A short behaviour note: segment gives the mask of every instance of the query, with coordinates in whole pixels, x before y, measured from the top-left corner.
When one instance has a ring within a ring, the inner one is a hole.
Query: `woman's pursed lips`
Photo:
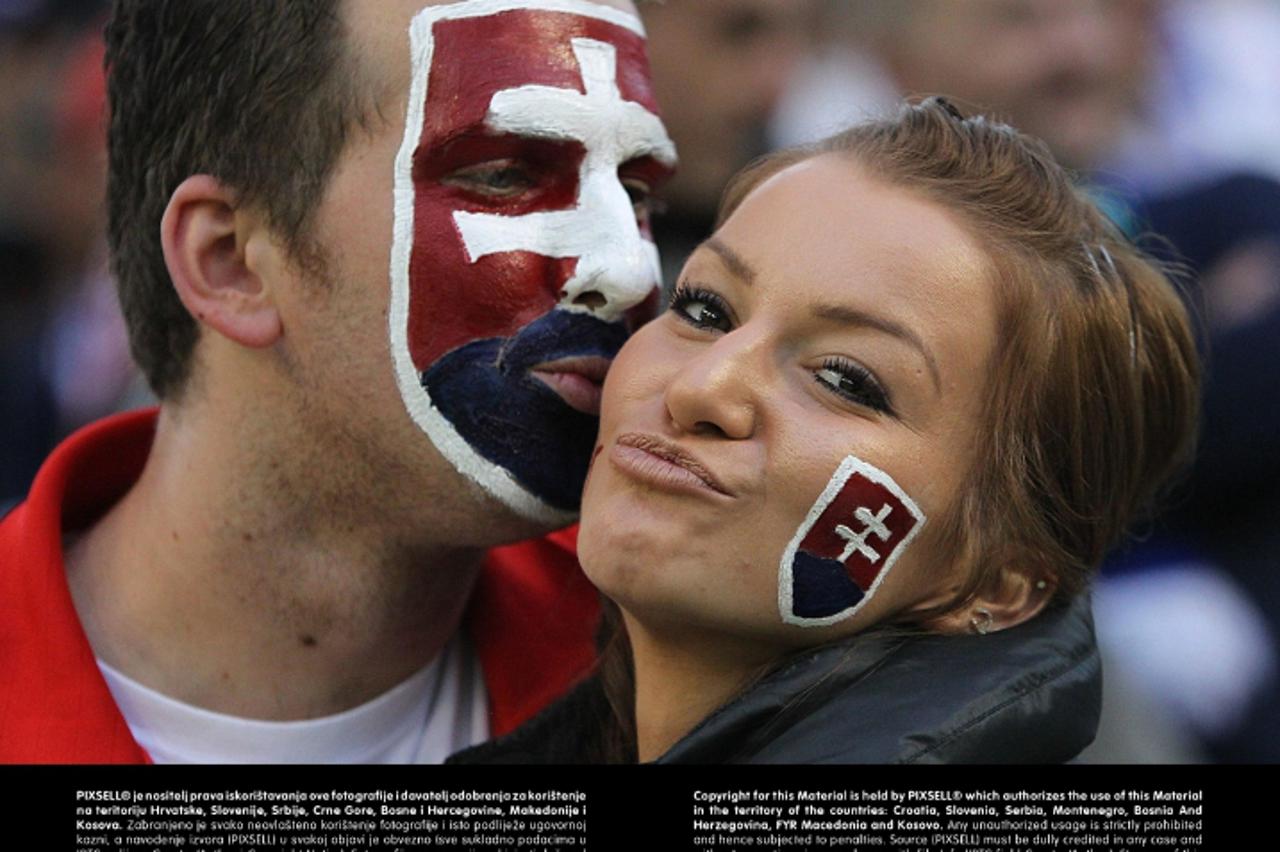
[[[619,436],[610,449],[609,460],[624,473],[647,484],[666,490],[712,494],[724,497],[734,496],[713,471],[696,457],[673,441],[655,434],[628,432]]]

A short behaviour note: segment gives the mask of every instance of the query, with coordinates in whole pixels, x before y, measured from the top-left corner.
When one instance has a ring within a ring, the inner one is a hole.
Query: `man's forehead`
[[[402,99],[407,97],[411,73],[409,46],[409,29],[414,18],[423,10],[434,7],[451,6],[483,12],[486,8],[509,7],[537,9],[546,7],[548,3],[535,0],[497,3],[492,0],[383,0],[375,4],[358,0],[346,0],[343,10],[350,45],[357,62],[378,83],[380,91],[398,94]],[[632,0],[571,0],[571,4],[586,10],[598,9],[623,12],[638,18]]]

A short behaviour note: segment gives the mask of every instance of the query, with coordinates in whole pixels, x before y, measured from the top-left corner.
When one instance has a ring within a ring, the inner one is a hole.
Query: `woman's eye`
[[[732,326],[728,307],[719,296],[701,289],[680,287],[673,295],[670,310],[692,326],[728,332]]]
[[[492,198],[508,198],[520,195],[536,185],[536,179],[525,166],[508,160],[483,163],[458,169],[446,177],[443,182],[448,185],[455,186],[476,194]]]
[[[815,378],[819,383],[845,399],[859,405],[881,413],[892,414],[892,409],[888,395],[879,382],[869,370],[854,362],[841,359],[829,359],[815,374]]]

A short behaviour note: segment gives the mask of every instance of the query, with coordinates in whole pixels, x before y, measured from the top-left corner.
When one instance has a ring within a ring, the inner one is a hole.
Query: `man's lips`
[[[724,496],[733,496],[717,477],[700,461],[673,442],[656,435],[640,433],[625,433],[616,440],[610,451],[610,461],[630,476],[665,490],[709,492]]]
[[[598,356],[572,356],[538,364],[530,369],[530,374],[556,392],[571,408],[592,416],[599,416],[603,381],[611,363],[610,359]]]

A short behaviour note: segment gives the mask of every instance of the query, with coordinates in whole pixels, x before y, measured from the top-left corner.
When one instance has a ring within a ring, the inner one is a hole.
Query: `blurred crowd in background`
[[[1207,365],[1202,439],[1196,466],[1170,504],[1106,565],[1093,595],[1107,678],[1103,729],[1083,760],[1097,762],[1280,761],[1280,408],[1280,2],[1276,0],[668,0],[643,5],[660,104],[682,161],[655,227],[670,282],[690,249],[711,232],[721,187],[738,168],[768,148],[816,139],[853,121],[890,110],[902,95],[948,94],[967,111],[993,115],[1044,139],[1119,226],[1152,252],[1184,269],[1187,299],[1200,325]],[[105,0],[0,0],[0,507],[23,495],[39,463],[59,439],[91,419],[148,401],[132,364],[105,257],[102,46]]]

